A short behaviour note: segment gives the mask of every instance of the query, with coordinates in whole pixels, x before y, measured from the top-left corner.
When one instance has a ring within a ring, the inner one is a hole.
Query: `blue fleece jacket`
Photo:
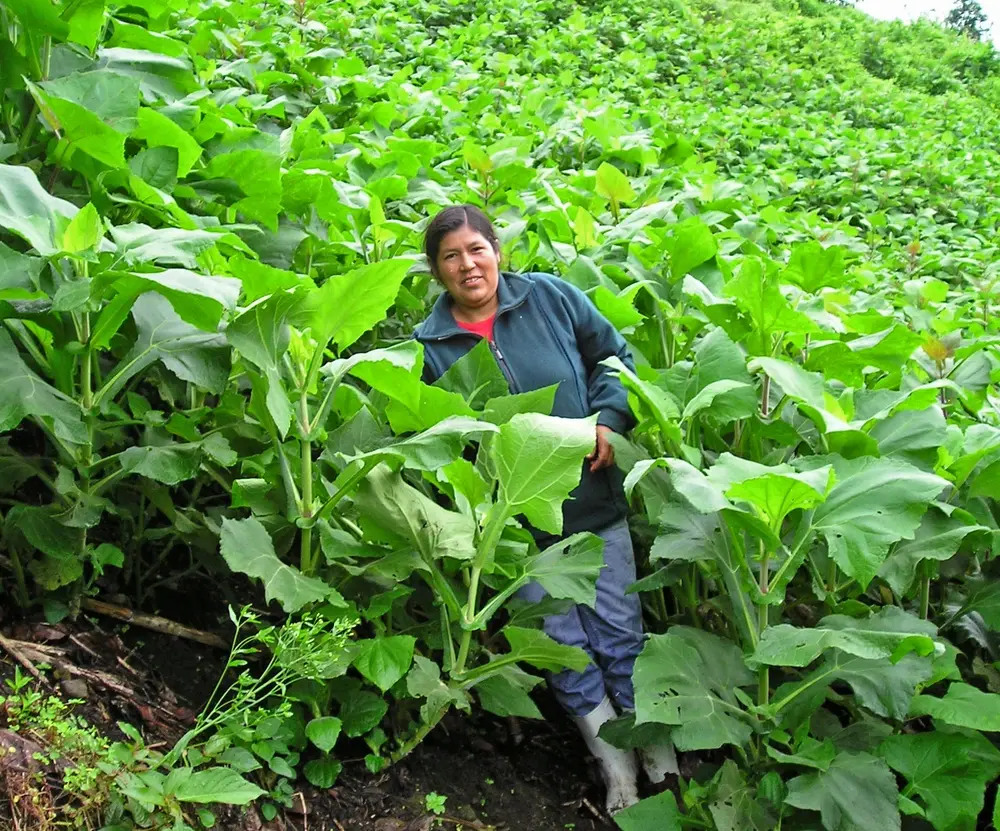
[[[552,415],[579,419],[598,413],[598,422],[621,434],[635,425],[624,387],[600,362],[614,354],[634,370],[633,360],[621,335],[596,309],[587,296],[574,286],[550,274],[502,272],[498,284],[498,308],[494,325],[493,353],[513,392],[528,392],[558,383]],[[591,474],[588,461],[584,466],[581,482],[563,508],[564,534],[597,530],[623,517],[626,509],[620,472],[615,466]],[[427,319],[415,329],[415,338],[425,346],[424,380],[431,384],[477,344],[480,337],[459,327],[452,316],[450,296],[441,294]]]

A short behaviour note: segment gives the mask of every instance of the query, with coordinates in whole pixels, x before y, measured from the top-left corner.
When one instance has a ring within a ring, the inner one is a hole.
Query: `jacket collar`
[[[446,291],[441,293],[427,318],[418,328],[416,332],[417,339],[422,341],[439,340],[458,334],[468,333],[456,324],[451,310],[452,300]],[[497,317],[523,303],[533,288],[533,282],[512,272],[501,272],[498,281],[498,300]]]

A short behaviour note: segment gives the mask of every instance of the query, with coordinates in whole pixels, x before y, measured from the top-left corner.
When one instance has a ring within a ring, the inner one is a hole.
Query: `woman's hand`
[[[609,427],[599,424],[596,428],[596,443],[594,452],[586,458],[591,460],[590,471],[595,472],[614,464],[614,451],[607,436],[614,432]]]

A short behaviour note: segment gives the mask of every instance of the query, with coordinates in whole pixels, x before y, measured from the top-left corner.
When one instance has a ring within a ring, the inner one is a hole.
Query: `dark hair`
[[[442,241],[447,234],[463,227],[468,226],[483,236],[499,254],[500,247],[499,239],[495,229],[487,215],[479,208],[470,204],[448,206],[434,216],[426,229],[424,239],[424,251],[432,272],[436,272],[436,264]]]

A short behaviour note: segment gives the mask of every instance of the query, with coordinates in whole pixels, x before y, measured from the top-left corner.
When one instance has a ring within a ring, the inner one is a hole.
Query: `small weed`
[[[428,813],[432,813],[436,816],[441,816],[445,811],[447,796],[442,795],[432,792],[425,795],[425,807]]]

